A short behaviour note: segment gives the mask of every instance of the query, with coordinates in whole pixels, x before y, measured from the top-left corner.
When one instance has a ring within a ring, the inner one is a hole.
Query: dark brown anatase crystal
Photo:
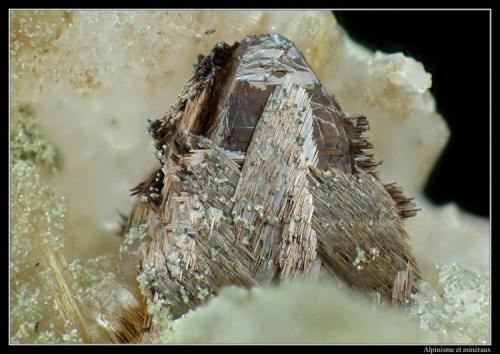
[[[227,285],[252,286],[268,284],[295,277],[334,276],[349,285],[397,304],[405,303],[419,276],[418,269],[407,242],[403,219],[416,214],[415,206],[394,183],[382,184],[374,169],[379,163],[363,150],[373,147],[362,135],[369,127],[365,117],[346,117],[338,103],[325,90],[293,43],[280,35],[249,36],[231,46],[221,42],[206,56],[200,55],[194,67],[194,75],[180,94],[178,100],[163,117],[150,123],[149,131],[155,142],[161,168],[132,191],[141,196],[129,217],[126,229],[140,225],[148,227],[139,268],[140,277],[152,301],[167,300],[171,314],[177,318]]]

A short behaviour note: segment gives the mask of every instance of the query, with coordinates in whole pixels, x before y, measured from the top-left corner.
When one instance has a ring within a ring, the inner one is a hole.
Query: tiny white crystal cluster
[[[52,249],[55,254],[63,248],[64,212],[64,202],[62,198],[58,197],[52,188],[45,186],[40,180],[40,176],[35,166],[29,162],[19,161],[12,166],[11,173],[11,198],[14,202],[10,210],[11,220],[10,257],[10,340],[14,343],[43,343],[52,342],[77,343],[81,341],[81,337],[76,332],[75,324],[65,322],[59,314],[57,304],[52,298],[57,281],[57,275],[51,266],[45,267],[43,262],[47,256],[43,249]]]
[[[15,113],[27,103],[31,104],[49,144],[44,143],[38,134],[19,135],[15,148],[25,153],[24,158],[16,154],[11,163],[11,314],[12,342],[79,342],[83,336],[77,329],[60,322],[50,300],[49,277],[32,271],[32,236],[38,233],[58,242],[65,239],[64,255],[72,260],[119,253],[133,260],[142,233],[138,229],[129,234],[122,245],[114,235],[118,228],[118,210],[127,214],[133,201],[128,192],[156,165],[146,128],[146,119],[160,117],[169,107],[192,74],[192,66],[198,54],[207,53],[218,41],[235,42],[247,35],[277,32],[294,41],[329,92],[333,93],[347,113],[367,115],[371,126],[369,136],[375,147],[375,157],[384,161],[381,172],[383,179],[397,181],[408,195],[419,195],[450,134],[430,95],[431,77],[421,63],[401,53],[373,53],[352,41],[328,11],[16,11],[11,12],[10,42],[11,124],[32,124]],[[373,313],[357,300],[340,296],[337,302],[326,301],[336,291],[324,286],[297,285],[287,290],[269,289],[246,291],[229,289],[207,306],[172,324],[159,303],[151,307],[158,325],[164,323],[164,336],[150,340],[207,341],[286,341],[295,333],[298,341],[364,341],[421,342],[425,341],[460,342],[488,342],[489,246],[488,221],[465,214],[452,205],[438,208],[420,199],[423,211],[407,223],[410,240],[429,289],[414,299],[411,315],[429,334],[414,331],[402,314],[387,314],[380,309]],[[88,315],[97,319],[98,326],[113,329],[112,321],[122,303],[135,304],[129,291],[103,270],[105,262],[81,262],[77,260],[69,263],[66,275],[73,274],[75,282],[67,281],[75,295],[96,306]],[[38,165],[47,164],[59,167],[57,173],[36,172],[34,165],[21,165],[27,157]],[[234,311],[234,327],[214,322],[211,316],[229,321],[227,310]],[[455,265],[436,270],[434,263],[461,264],[475,273]],[[345,317],[321,327],[327,315]],[[274,301],[280,301],[290,314],[278,313]],[[96,329],[88,334],[94,341],[103,339]],[[56,193],[64,196],[65,211],[55,197]],[[328,304],[332,307],[323,314],[317,309]],[[50,183],[57,189],[44,196]],[[438,302],[432,302],[433,291],[439,294]],[[345,308],[352,310],[354,315],[349,317]],[[37,224],[37,232],[28,229]],[[308,305],[317,310],[308,313]],[[111,296],[119,300],[108,302]]]
[[[57,261],[48,259],[48,252],[52,255],[60,253],[64,246],[64,228],[65,206],[64,199],[56,194],[51,186],[46,186],[41,179],[38,164],[50,169],[55,161],[55,151],[42,138],[31,110],[26,106],[14,113],[18,118],[16,129],[11,132],[11,148],[10,195],[11,201],[10,218],[10,340],[15,343],[33,342],[34,343],[57,342],[76,343],[82,340],[79,335],[75,335],[75,324],[66,322],[58,314],[57,302],[52,297],[57,278],[54,265]],[[47,321],[48,316],[51,320]]]
[[[117,320],[123,309],[137,306],[137,302],[129,290],[123,286],[124,281],[116,278],[113,262],[105,257],[99,257],[83,261],[75,259],[68,263],[64,254],[67,225],[65,220],[66,206],[64,198],[57,193],[51,185],[46,183],[42,175],[57,172],[55,149],[45,141],[38,128],[38,122],[30,106],[23,106],[12,114],[16,121],[15,127],[11,133],[10,216],[10,340],[14,343],[81,343],[90,339],[97,341],[107,340],[105,334],[99,327],[108,331],[117,326]],[[108,327],[99,322],[102,318],[107,321]]]
[[[486,274],[471,271],[452,262],[451,265],[435,266],[438,272],[437,287],[432,287],[428,282],[423,282],[419,288],[420,292],[413,296],[413,305],[408,310],[410,316],[418,320],[422,329],[435,333],[440,337],[440,342],[449,343],[468,343],[485,344],[490,342],[490,277]]]

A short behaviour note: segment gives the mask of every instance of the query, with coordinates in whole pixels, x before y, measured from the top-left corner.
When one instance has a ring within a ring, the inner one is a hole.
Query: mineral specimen
[[[157,117],[173,101],[191,74],[191,66],[197,54],[208,52],[219,41],[233,42],[248,34],[279,32],[294,42],[329,93],[334,93],[347,115],[366,114],[370,119],[369,137],[377,157],[385,162],[378,168],[383,179],[393,178],[404,186],[407,194],[420,194],[437,158],[448,140],[449,132],[430,91],[432,80],[425,62],[421,63],[406,54],[373,52],[352,40],[330,11],[112,11],[63,11],[11,10],[10,15],[10,124],[25,123],[16,114],[27,102],[35,110],[43,136],[54,146],[56,160],[52,162],[52,150],[39,145],[43,153],[37,163],[56,162],[58,173],[41,173],[40,187],[51,189],[64,198],[64,216],[58,206],[32,190],[32,173],[24,168],[14,147],[12,160],[11,191],[17,190],[11,198],[11,301],[10,316],[11,342],[66,343],[81,341],[85,333],[61,325],[64,321],[51,304],[64,292],[52,278],[48,279],[41,270],[45,264],[26,252],[33,244],[35,233],[25,238],[26,225],[37,225],[39,231],[65,240],[64,253],[71,269],[71,293],[75,298],[84,295],[79,303],[83,315],[98,316],[100,323],[120,336],[105,337],[93,335],[83,341],[95,343],[138,340],[130,330],[130,319],[139,330],[144,323],[130,318],[125,310],[119,319],[115,312],[101,313],[100,298],[119,298],[117,289],[136,288],[134,268],[139,244],[150,241],[142,231],[142,224],[128,231],[122,245],[114,235],[118,230],[116,209],[127,213],[134,202],[126,193],[157,161],[151,157],[147,133],[144,128],[144,117]],[[425,292],[420,290],[415,309],[419,322],[432,332],[439,332],[439,339],[427,342],[462,343],[489,342],[489,310],[482,299],[489,294],[490,244],[489,219],[474,218],[451,204],[441,207],[434,206],[420,195],[418,201],[423,210],[418,217],[409,219],[406,228],[423,278],[438,290],[443,286],[433,263],[456,263],[485,273],[479,287],[467,281],[461,282],[468,298],[477,299],[481,309],[469,299],[465,301],[466,315],[448,306],[452,300],[459,306],[463,291],[447,293],[444,301],[432,302]],[[375,329],[372,324],[383,322],[392,342],[404,342],[405,334],[392,330],[391,322],[378,312],[376,318],[365,320],[361,312],[356,325],[346,330],[343,316],[332,318],[328,323],[318,322],[314,312],[303,311],[299,317],[307,324],[300,333],[304,341],[314,341],[316,331],[332,330],[325,341],[344,342],[347,335],[354,342],[361,342]],[[248,333],[253,325],[287,333],[296,320],[296,311],[278,318],[265,316],[268,308],[255,301],[246,312],[233,313],[231,325]],[[119,271],[128,280],[109,284],[114,290],[96,288],[92,283],[100,280],[100,273],[112,270],[103,264],[101,256],[117,254],[119,247],[121,260],[130,263]],[[194,341],[210,341],[209,332],[216,330],[211,317],[226,310],[214,301],[206,322],[195,315],[204,308],[192,312],[193,320],[200,321]],[[288,293],[278,301],[288,301],[290,308],[307,302],[323,304],[317,289],[308,286],[306,291]],[[371,250],[355,248],[351,266],[366,268],[365,262],[371,258]],[[156,325],[169,326],[163,311],[156,311],[166,302],[158,298],[156,304],[150,303]],[[210,193],[200,193],[200,202],[231,203],[231,197],[223,193],[212,199]],[[207,229],[217,229],[220,208],[206,211]],[[35,134],[15,137],[27,147],[40,142]],[[265,339],[260,331],[241,340],[257,343]],[[213,182],[223,188],[230,178],[218,175]],[[231,159],[241,165],[245,154],[230,153]],[[48,211],[51,220],[36,217],[37,210]],[[186,338],[180,318],[176,336]],[[273,289],[264,288],[261,293],[271,301]],[[161,184],[152,186],[151,200],[159,201],[154,190]],[[266,216],[260,205],[255,205],[257,216]],[[92,265],[74,258],[92,258]],[[54,233],[54,223],[66,225]],[[220,253],[214,248],[209,252],[215,259]],[[221,295],[220,305],[227,304],[228,298]],[[276,216],[270,215],[269,224],[276,223]],[[248,223],[245,228],[250,234],[254,226]],[[193,331],[193,321],[183,327]],[[214,341],[230,339],[211,336]],[[346,306],[339,302],[330,306]],[[466,278],[461,271],[457,278]]]
[[[329,11],[128,11],[120,10],[52,11],[12,10],[10,14],[11,111],[17,110],[23,102],[31,103],[39,116],[41,130],[57,149],[63,165],[58,174],[49,177],[58,191],[66,197],[68,223],[72,225],[72,232],[68,233],[67,252],[76,257],[94,257],[104,254],[113,254],[120,244],[113,235],[117,230],[117,209],[128,214],[134,201],[126,193],[155,163],[143,121],[145,117],[158,117],[174,101],[191,74],[191,66],[199,53],[207,53],[219,41],[233,43],[246,35],[278,32],[294,42],[329,93],[334,93],[348,115],[365,114],[370,118],[369,137],[377,157],[385,162],[378,168],[382,177],[399,181],[410,195],[419,195],[435,162],[448,140],[449,132],[444,120],[438,112],[430,90],[431,80],[423,65],[409,56],[398,53],[375,53],[353,41]],[[216,29],[215,33],[208,35],[203,34],[207,29]]]
[[[363,135],[369,126],[365,117],[346,117],[335,98],[329,96],[292,42],[277,34],[245,37],[242,42],[231,45],[219,42],[207,56],[200,55],[194,67],[194,75],[179,95],[179,99],[162,118],[150,122],[149,131],[154,140],[161,168],[132,191],[141,196],[129,218],[128,226],[149,225],[140,266],[140,277],[143,288],[152,302],[165,301],[172,315],[177,318],[226,285],[252,286],[270,284],[296,277],[317,278],[320,274],[337,277],[349,285],[398,304],[404,304],[413,288],[414,277],[419,278],[419,272],[406,241],[403,219],[415,215],[416,207],[394,183],[382,184],[374,169],[379,163],[363,150],[372,147]]]

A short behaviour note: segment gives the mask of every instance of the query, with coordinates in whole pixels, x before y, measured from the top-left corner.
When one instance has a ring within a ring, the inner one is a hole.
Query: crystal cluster
[[[436,269],[438,273],[437,287],[432,287],[428,282],[422,282],[419,288],[419,293],[413,295],[412,304],[408,309],[409,315],[418,320],[421,328],[437,334],[442,343],[468,343],[485,344],[490,342],[490,278],[487,274],[471,271],[459,265],[453,263],[449,265],[437,265]]]
[[[327,93],[294,43],[277,33],[246,37],[231,45],[220,41],[207,55],[200,55],[194,66],[194,77],[187,82],[178,99],[163,117],[149,122],[148,130],[158,150],[162,149],[156,173],[145,173],[146,178],[132,190],[139,198],[128,218],[127,229],[146,224],[147,234],[138,270],[149,282],[145,296],[153,301],[169,300],[171,312],[176,318],[200,304],[209,295],[217,294],[222,286],[235,285],[246,287],[282,282],[300,276],[316,278],[319,273],[337,277],[353,287],[379,296],[396,304],[405,301],[408,289],[413,289],[414,278],[419,278],[419,270],[408,244],[403,220],[416,214],[417,208],[395,183],[383,184],[375,169],[379,164],[369,151],[371,145],[364,135],[369,125],[364,116],[347,117],[334,97]],[[359,260],[359,253],[379,248],[379,253]],[[241,166],[228,156],[245,155]],[[215,247],[221,254],[215,261],[210,253]],[[211,274],[201,274],[206,268]]]
[[[116,239],[108,236],[116,231],[116,209],[127,214],[132,202],[126,192],[142,177],[140,172],[154,167],[154,158],[148,150],[148,137],[144,127],[145,119],[159,117],[172,102],[192,74],[192,64],[200,53],[207,53],[218,42],[234,43],[247,35],[277,32],[290,39],[303,54],[327,91],[335,94],[347,115],[364,114],[369,118],[371,126],[369,137],[375,148],[375,155],[385,163],[381,166],[382,179],[392,178],[404,186],[408,194],[417,195],[448,138],[447,126],[437,112],[430,91],[430,77],[418,62],[401,54],[374,54],[354,43],[337,24],[330,11],[49,11],[13,11],[11,15],[11,80],[13,109],[23,102],[33,102],[43,131],[60,152],[61,172],[52,177],[56,187],[67,199],[69,220],[75,229],[69,238],[83,256],[95,256],[104,251],[110,253],[119,246]]]
[[[155,148],[147,149],[148,134],[144,129],[145,118],[159,118],[192,74],[191,66],[198,54],[207,52],[219,41],[233,42],[251,34],[278,32],[292,40],[302,52],[329,93],[334,92],[348,114],[367,114],[371,125],[370,140],[375,144],[375,154],[384,161],[381,172],[403,184],[411,195],[420,192],[435,161],[446,143],[449,133],[429,91],[431,79],[420,63],[402,54],[373,53],[353,42],[328,11],[46,11],[16,10],[10,13],[11,153],[10,315],[11,341],[26,343],[81,342],[84,336],[76,324],[66,322],[54,304],[57,276],[53,269],[62,269],[69,289],[93,305],[109,307],[110,313],[90,312],[98,328],[117,329],[115,306],[108,302],[109,297],[135,303],[123,290],[135,285],[135,279],[108,278],[110,269],[105,263],[82,260],[117,253],[121,244],[113,235],[118,229],[116,209],[126,213],[133,203],[127,192],[142,176],[143,171],[155,164]],[[408,229],[422,273],[436,293],[423,291],[414,301],[414,316],[424,328],[440,332],[440,342],[489,342],[488,274],[479,276],[456,266],[448,266],[449,277],[437,282],[432,264],[436,262],[457,263],[482,272],[489,272],[489,233],[487,220],[471,217],[451,206],[438,208],[419,200],[424,207],[421,216],[410,221]],[[45,266],[38,245],[51,245],[52,254],[81,257],[82,261],[61,262]],[[121,247],[122,258],[136,257],[141,233],[132,233]],[[235,324],[256,323],[265,318],[258,304],[250,308]],[[350,334],[355,343],[366,334],[368,321],[360,315]],[[152,310],[159,326],[172,329],[167,315],[158,304]],[[315,302],[315,292],[297,292],[296,296],[286,296],[286,300]],[[100,330],[89,330],[89,342],[110,341]],[[37,113],[41,132],[36,131],[24,112]],[[199,333],[210,333],[214,322],[199,320]],[[392,342],[407,338],[404,333],[394,332]],[[177,327],[176,338],[185,336],[180,319]],[[173,339],[170,332],[163,337],[150,340],[163,342]],[[222,315],[224,308],[209,304],[213,312]],[[294,319],[285,318],[281,324],[284,329]],[[206,340],[201,334],[192,341]],[[221,302],[232,300],[223,295]],[[437,292],[438,302],[431,301]],[[42,133],[51,144],[44,143]],[[447,282],[451,288],[444,291]]]

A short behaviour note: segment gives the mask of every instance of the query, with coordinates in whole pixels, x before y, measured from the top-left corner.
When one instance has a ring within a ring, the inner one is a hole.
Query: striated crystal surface
[[[221,93],[215,114],[217,120],[207,136],[225,149],[246,152],[254,130],[262,114],[270,95],[276,88],[284,85],[285,79],[290,84],[302,87],[306,90],[313,116],[313,131],[314,141],[318,152],[318,166],[324,168],[331,164],[342,166],[345,172],[351,172],[349,157],[349,144],[342,128],[344,115],[335,99],[326,92],[314,73],[310,69],[304,57],[291,41],[278,34],[274,34],[267,36],[246,37],[234,52],[230,63],[234,68],[229,68],[230,75],[224,78],[225,82],[221,88]]]
[[[248,36],[233,45],[220,42],[206,55],[200,55],[193,67],[194,74],[165,115],[149,123],[149,132],[158,151],[158,171],[132,190],[140,196],[128,218],[128,227],[148,226],[143,255],[139,267],[144,294],[150,301],[167,300],[170,313],[176,318],[218,293],[222,286],[237,285],[248,287],[278,283],[300,276],[317,278],[320,274],[339,278],[348,285],[398,305],[404,304],[420,275],[407,240],[403,220],[416,214],[416,207],[395,183],[383,184],[374,169],[377,164],[366,150],[372,146],[362,134],[369,128],[366,117],[347,117],[333,97],[328,95],[301,53],[289,39],[277,34]],[[245,156],[241,167],[228,157],[237,154]],[[221,254],[219,259],[211,256],[212,248]],[[203,277],[199,273],[202,266],[205,271]]]
[[[420,191],[435,161],[447,141],[449,131],[437,111],[429,89],[431,81],[421,64],[402,54],[373,53],[353,42],[337,23],[330,11],[24,11],[11,11],[11,108],[14,112],[20,104],[32,102],[43,132],[60,153],[62,166],[58,174],[51,177],[58,191],[66,196],[68,207],[67,217],[73,230],[69,236],[68,253],[77,248],[85,257],[115,250],[119,243],[112,236],[118,229],[116,209],[127,214],[133,202],[126,192],[142,177],[140,171],[154,166],[155,160],[148,146],[149,138],[144,128],[144,120],[159,117],[170,104],[175,101],[179,91],[192,74],[192,64],[200,53],[207,53],[218,42],[234,43],[247,35],[276,32],[292,40],[304,56],[328,92],[334,93],[348,115],[364,114],[369,118],[371,127],[369,136],[378,158],[385,162],[380,168],[381,176],[399,181],[412,196]]]
[[[60,235],[66,239],[64,253],[84,258],[114,252],[120,244],[114,236],[119,227],[116,209],[126,213],[133,203],[127,192],[142,176],[143,170],[155,166],[156,160],[147,147],[148,135],[144,128],[145,118],[157,118],[176,98],[179,91],[192,74],[192,65],[199,53],[205,53],[222,40],[231,43],[249,34],[278,32],[294,41],[329,93],[334,92],[347,114],[366,113],[371,123],[370,140],[374,143],[376,155],[385,162],[380,168],[382,176],[391,177],[404,185],[412,195],[421,190],[431,169],[447,141],[449,133],[430,93],[431,78],[421,63],[401,53],[373,53],[350,39],[329,11],[49,11],[15,10],[10,13],[10,41],[11,127],[19,120],[17,111],[25,103],[31,103],[45,136],[54,148],[60,165],[58,173],[44,177],[42,181],[48,180],[65,197],[66,211],[63,216],[67,225]],[[473,269],[489,271],[489,229],[487,219],[472,218],[452,205],[439,208],[420,201],[424,211],[409,222],[408,229],[417,259],[426,278],[433,276],[432,265],[436,261],[457,262]],[[66,342],[80,340],[74,331],[55,333],[47,323],[38,325],[32,314],[44,319],[54,315],[54,310],[38,306],[33,299],[41,303],[38,282],[25,282],[35,274],[32,270],[35,263],[28,262],[17,281],[28,287],[18,294],[21,306],[14,311],[20,315],[19,338],[24,343],[39,330],[39,342],[57,342],[63,333]],[[18,237],[22,244],[12,266],[15,272],[18,263],[27,263],[26,248],[32,247],[25,237]],[[466,327],[455,328],[454,335],[439,341],[473,341]],[[291,301],[317,301],[314,292],[287,298]],[[489,318],[482,311],[477,328],[481,329],[489,325]],[[352,333],[355,342],[371,328],[357,326],[358,331]],[[23,191],[17,197],[26,199],[32,205],[39,202]],[[20,185],[30,186],[28,173],[20,175]],[[260,319],[259,305],[248,310]],[[205,332],[213,328],[208,320],[200,331]],[[452,324],[451,317],[441,317],[443,324]],[[294,319],[286,318],[280,324],[285,327]],[[58,215],[61,211],[51,206],[48,210]],[[246,322],[258,321],[245,314]],[[17,224],[23,230],[23,218]],[[33,210],[20,208],[28,214]],[[90,273],[86,265],[83,273]],[[51,230],[43,226],[43,232]]]

